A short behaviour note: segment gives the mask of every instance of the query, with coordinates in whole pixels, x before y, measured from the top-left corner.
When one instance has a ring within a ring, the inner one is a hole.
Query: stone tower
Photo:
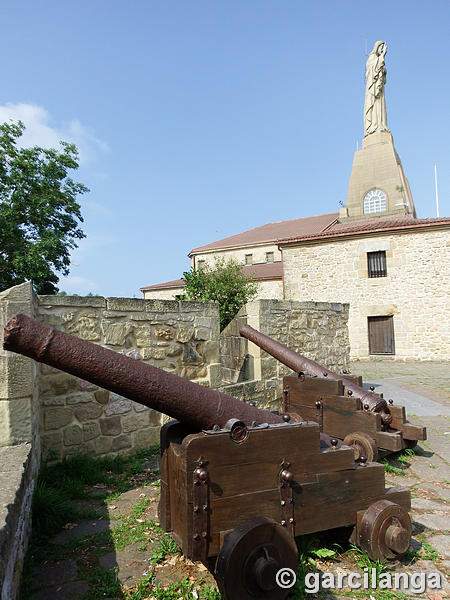
[[[361,149],[355,152],[346,205],[340,209],[339,221],[411,214],[415,216],[415,209],[408,181],[404,173],[400,159],[395,149],[392,136],[387,127],[386,107],[384,93],[386,74],[385,64],[386,44],[378,40],[368,58],[366,68],[366,90],[364,110],[364,124],[365,134]]]

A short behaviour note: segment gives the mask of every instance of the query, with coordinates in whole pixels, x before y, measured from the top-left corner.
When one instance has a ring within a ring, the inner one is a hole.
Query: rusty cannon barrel
[[[78,377],[177,419],[198,429],[212,430],[216,424],[222,428],[229,424],[230,419],[237,420],[249,425],[253,423],[284,423],[283,417],[255,407],[218,391],[213,390],[105,348],[68,334],[21,314],[17,314],[5,325],[3,349],[19,353]]]
[[[336,380],[342,380],[347,390],[352,396],[360,399],[364,408],[373,412],[380,413],[382,421],[385,425],[389,425],[393,421],[386,401],[375,394],[355,384],[350,380],[327,369],[321,365],[305,357],[290,349],[283,344],[265,335],[248,325],[243,325],[240,329],[240,335],[244,337],[252,342],[285,365],[297,372],[306,372],[314,376],[325,377]]]

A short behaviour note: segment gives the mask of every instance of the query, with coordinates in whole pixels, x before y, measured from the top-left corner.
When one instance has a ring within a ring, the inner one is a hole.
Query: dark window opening
[[[368,317],[369,354],[395,354],[394,334],[393,321],[393,316],[378,316],[374,317]]]
[[[378,251],[376,252],[371,252],[367,253],[368,267],[368,278],[382,277],[387,277],[386,260],[386,251]]]

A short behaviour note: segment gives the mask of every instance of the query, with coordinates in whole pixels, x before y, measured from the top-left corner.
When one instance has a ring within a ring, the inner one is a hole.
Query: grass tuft
[[[160,538],[156,547],[152,552],[151,561],[154,565],[162,562],[166,559],[167,555],[175,554],[179,554],[180,551],[175,541],[168,535],[164,535],[164,536]]]

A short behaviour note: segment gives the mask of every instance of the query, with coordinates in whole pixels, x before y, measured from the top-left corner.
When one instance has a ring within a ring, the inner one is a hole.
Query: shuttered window
[[[393,316],[377,316],[368,318],[369,354],[395,354],[394,334],[393,323]]]
[[[378,251],[376,252],[371,252],[367,253],[368,267],[368,278],[381,277],[387,277],[386,262],[386,251]]]

